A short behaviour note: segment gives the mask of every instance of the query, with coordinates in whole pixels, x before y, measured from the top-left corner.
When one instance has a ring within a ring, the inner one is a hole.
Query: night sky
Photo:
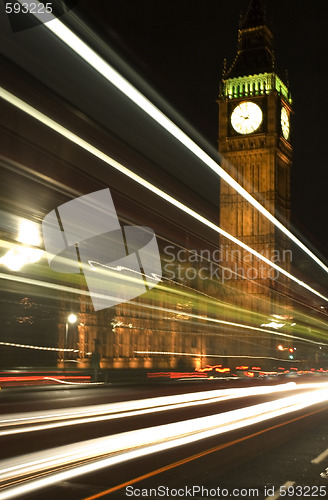
[[[216,146],[218,118],[216,102],[224,57],[228,59],[228,66],[235,56],[239,15],[247,11],[249,0],[237,0],[230,2],[207,0],[200,2],[161,0],[136,2],[132,0],[96,0],[79,0],[78,9],[84,12],[97,30],[108,41],[191,122]],[[326,184],[328,180],[326,154],[328,97],[325,91],[328,76],[327,65],[327,36],[326,25],[328,14],[327,2],[301,2],[297,0],[266,0],[264,3],[268,22],[274,34],[277,65],[281,75],[285,78],[287,68],[294,105],[293,134],[294,158],[292,180],[293,223],[327,258],[327,189]]]

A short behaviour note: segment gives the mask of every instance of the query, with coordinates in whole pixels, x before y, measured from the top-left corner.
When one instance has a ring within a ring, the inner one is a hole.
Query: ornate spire
[[[269,72],[268,73],[275,71],[275,58],[273,48],[273,36],[269,28],[266,23],[264,7],[261,0],[250,0],[246,14],[241,19],[238,34],[238,47],[237,54],[233,63],[227,70],[225,74],[225,78],[229,78]]]
[[[264,7],[261,0],[251,0],[247,11],[245,17],[241,21],[240,25],[240,29],[248,29],[256,27],[263,26],[266,24],[265,17],[265,12]]]

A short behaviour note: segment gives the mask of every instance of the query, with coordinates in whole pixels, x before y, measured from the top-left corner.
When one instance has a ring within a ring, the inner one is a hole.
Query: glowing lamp
[[[70,314],[67,319],[68,319],[68,322],[72,324],[76,322],[77,320],[77,316],[74,314]]]

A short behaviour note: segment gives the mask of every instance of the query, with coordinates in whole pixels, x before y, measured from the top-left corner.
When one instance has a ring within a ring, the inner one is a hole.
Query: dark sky
[[[164,0],[135,2],[135,0],[80,0],[77,9],[85,14],[88,20],[106,40],[116,47],[165,97],[215,145],[217,133],[217,98],[224,57],[231,62],[236,52],[238,22],[240,12],[246,12],[250,0],[236,0],[232,2],[208,0],[193,2],[186,0]],[[327,70],[327,33],[326,28],[328,9],[326,1],[302,2],[298,0],[264,0],[268,20],[275,37],[276,60],[283,76],[287,68],[294,105],[293,134],[294,160],[292,178],[293,222],[307,239],[327,256],[327,183],[328,179],[326,158],[328,97],[326,92]]]

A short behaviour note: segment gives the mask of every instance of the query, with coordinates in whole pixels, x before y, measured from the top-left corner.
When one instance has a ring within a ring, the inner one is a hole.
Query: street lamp
[[[67,320],[65,323],[65,343],[64,360],[66,356],[66,352],[68,341],[68,330],[69,324],[72,324],[76,323],[77,320],[77,316],[75,314],[71,313],[67,318]]]

